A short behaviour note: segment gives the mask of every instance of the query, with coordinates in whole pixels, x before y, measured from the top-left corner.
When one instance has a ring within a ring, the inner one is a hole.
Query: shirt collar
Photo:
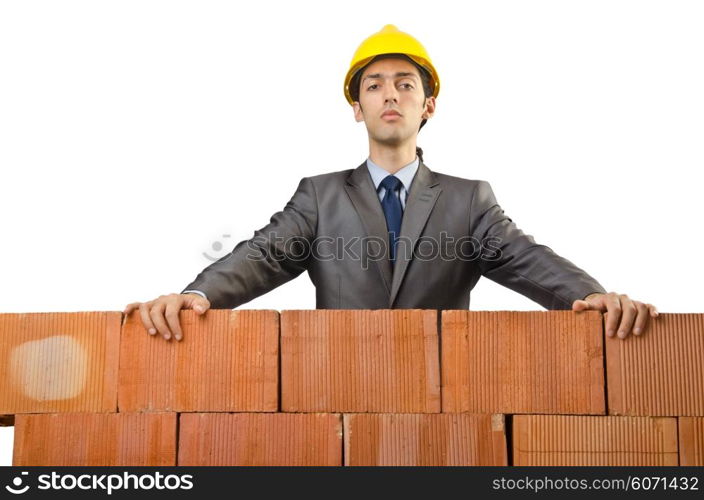
[[[415,160],[403,167],[394,174],[402,183],[407,192],[410,192],[410,187],[419,165],[419,159],[416,154]],[[369,158],[367,158],[366,162],[368,170],[370,174],[376,190],[378,190],[380,184],[385,177],[389,175],[389,172],[376,164]]]

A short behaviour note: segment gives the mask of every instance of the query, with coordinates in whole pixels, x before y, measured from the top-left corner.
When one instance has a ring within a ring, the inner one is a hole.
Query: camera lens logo
[[[214,241],[211,246],[212,250],[216,252],[220,252],[223,248],[223,244],[219,241]],[[213,257],[206,252],[203,252],[202,255],[211,262],[215,262],[223,256],[217,257],[218,256]],[[230,238],[231,234],[222,234],[223,238]]]
[[[13,494],[22,494],[28,491],[29,485],[21,487],[23,481],[21,477],[15,477],[12,482],[12,483],[16,489],[9,485],[6,485],[5,487],[7,491]],[[24,471],[20,474],[24,476],[28,475],[28,472]]]

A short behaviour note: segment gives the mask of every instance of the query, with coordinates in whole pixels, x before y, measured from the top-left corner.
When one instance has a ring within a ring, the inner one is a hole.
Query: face
[[[360,86],[359,101],[353,104],[356,122],[364,121],[371,140],[388,145],[397,145],[417,136],[421,121],[432,116],[435,109],[435,97],[425,97],[418,69],[410,62],[401,58],[388,58],[375,61],[364,69]]]

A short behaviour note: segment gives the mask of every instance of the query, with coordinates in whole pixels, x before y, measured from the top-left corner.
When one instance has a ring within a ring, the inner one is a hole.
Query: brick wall
[[[137,312],[124,319],[119,312],[0,314],[0,425],[15,425],[13,465],[652,465],[704,465],[704,314],[659,314],[642,335],[624,340],[604,336],[602,315],[597,312],[547,311],[543,312],[395,310],[250,310],[211,310],[201,317],[190,311],[180,311],[184,339],[180,342],[146,334]]]

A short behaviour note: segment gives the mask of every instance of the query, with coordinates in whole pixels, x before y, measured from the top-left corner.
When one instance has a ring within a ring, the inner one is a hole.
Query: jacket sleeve
[[[213,309],[228,309],[237,307],[293,279],[307,269],[309,263],[311,243],[315,237],[317,226],[317,200],[314,185],[310,178],[303,178],[292,197],[283,209],[272,216],[269,224],[255,231],[251,239],[239,242],[230,253],[224,256],[201,271],[193,281],[185,287],[183,291],[196,289],[203,292],[208,298]]]
[[[524,233],[504,212],[498,204],[490,184],[486,181],[478,180],[471,200],[470,217],[470,233],[476,239],[474,244],[481,245],[481,254],[478,260],[482,275],[529,298],[549,310],[571,309],[574,300],[581,299],[594,292],[607,293],[601,284],[570,261],[558,255],[550,248],[542,244],[536,243],[533,237]]]

